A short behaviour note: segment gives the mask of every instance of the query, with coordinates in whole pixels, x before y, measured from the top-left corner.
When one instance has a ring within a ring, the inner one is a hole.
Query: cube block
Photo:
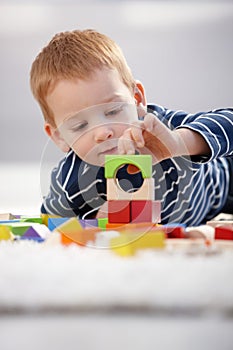
[[[137,200],[139,201],[134,200],[136,201],[131,201],[131,221],[132,223],[143,222],[152,222],[152,201],[144,200]]]
[[[233,240],[233,230],[227,227],[221,226],[217,226],[219,227],[215,227],[215,239],[218,240],[218,239],[223,240]]]
[[[128,201],[120,200],[114,201],[116,200],[109,200],[108,203],[108,219],[109,223],[129,223],[130,221],[130,202]]]

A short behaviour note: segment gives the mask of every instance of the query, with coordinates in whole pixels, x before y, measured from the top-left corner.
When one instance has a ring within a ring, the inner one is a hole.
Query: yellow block
[[[7,226],[3,225],[1,225],[0,228],[0,240],[12,240],[12,235],[10,230]]]
[[[71,218],[56,228],[56,232],[57,231],[64,234],[69,233],[74,233],[79,232],[84,230],[81,224],[77,218]]]
[[[51,218],[60,218],[60,216],[47,214],[41,214],[42,222],[42,224],[46,225],[48,228],[48,219]]]
[[[121,256],[131,256],[135,254],[135,247],[133,244],[129,244],[129,237],[125,235],[121,234],[120,236],[112,238],[110,241],[110,246],[112,250],[114,250],[115,253]]]
[[[139,233],[124,233],[117,237],[112,238],[110,242],[110,247],[118,254],[122,256],[131,256],[135,254],[137,250],[144,249],[160,249],[165,247],[165,235],[164,231],[157,228],[155,231],[151,231],[145,234]]]

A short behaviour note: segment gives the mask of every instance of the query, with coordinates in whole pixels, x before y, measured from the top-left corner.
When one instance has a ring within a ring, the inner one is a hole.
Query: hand
[[[152,154],[153,163],[157,163],[164,159],[169,158],[175,155],[182,141],[177,133],[171,130],[162,123],[154,114],[149,113],[145,115],[145,116],[143,121],[138,121],[129,128],[125,130],[123,134],[120,138],[118,144],[118,150],[119,154],[135,154],[136,149],[141,154]]]
[[[119,154],[135,154],[136,149],[141,154],[151,154],[152,158],[153,164],[160,162],[165,159],[178,156],[191,155],[210,155],[210,149],[204,138],[198,133],[187,128],[183,128],[171,130],[152,113],[148,113],[144,115],[144,120],[135,122],[132,126],[124,131],[123,135],[119,138],[118,145],[118,150]]]

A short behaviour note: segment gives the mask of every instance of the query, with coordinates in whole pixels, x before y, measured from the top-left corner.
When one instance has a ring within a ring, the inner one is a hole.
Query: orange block
[[[84,246],[90,241],[95,241],[97,232],[101,232],[101,229],[96,227],[97,228],[93,228],[85,229],[82,231],[72,232],[68,232],[62,233],[62,237],[63,236],[67,238],[62,238],[62,242],[68,242],[68,245],[72,240],[72,243],[75,243],[79,245]]]

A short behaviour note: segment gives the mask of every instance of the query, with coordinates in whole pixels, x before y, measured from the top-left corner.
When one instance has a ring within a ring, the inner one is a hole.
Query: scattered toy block
[[[95,227],[94,229],[94,227],[92,228],[85,229],[81,231],[61,233],[61,242],[64,244],[68,244],[75,243],[81,246],[85,246],[89,243],[88,242],[92,241],[94,242],[96,238],[96,234],[102,231],[101,230],[101,229]]]
[[[145,178],[143,183],[142,185],[137,191],[133,192],[127,192],[123,190],[120,186],[117,181],[117,179],[107,178],[107,200],[116,200],[114,201],[123,200],[127,200],[131,201],[136,200],[154,200],[154,179],[152,178]]]
[[[185,234],[185,225],[173,223],[171,224],[167,224],[162,226],[165,230],[165,231],[167,238],[176,239],[181,239],[186,237]]]
[[[111,223],[129,223],[131,218],[130,215],[131,208],[130,207],[130,202],[128,201],[120,200],[114,201],[116,200],[109,200],[108,203],[108,222]]]
[[[60,217],[56,218],[49,217],[48,220],[48,221],[47,225],[50,231],[52,231],[62,224],[69,220],[71,218],[64,218]]]
[[[124,256],[131,256],[135,254],[137,250],[144,249],[161,249],[165,247],[165,235],[163,230],[155,229],[155,230],[145,234],[137,233],[132,233],[122,234],[118,237],[111,238],[110,245],[111,249],[119,255]]]
[[[31,223],[23,222],[11,222],[9,223],[5,223],[1,224],[4,225],[8,227],[12,233],[13,234],[18,236],[22,236],[28,229],[32,224]]]
[[[42,222],[44,224],[47,226],[48,226],[48,219],[51,218],[61,218],[61,216],[48,214],[41,214]]]
[[[122,166],[126,164],[131,164],[135,166],[140,169],[143,178],[151,178],[152,176],[152,157],[149,155],[106,155],[105,158],[105,178],[114,178],[116,175],[118,169]]]
[[[82,225],[81,224],[77,218],[71,218],[71,219],[56,228],[56,232],[57,230],[62,236],[61,240],[63,244],[65,241],[67,245],[68,244],[72,242],[82,246],[86,245],[88,241],[92,241],[95,240],[96,234],[96,233],[102,231],[97,227],[95,227],[87,229],[83,229]]]
[[[87,228],[98,227],[98,220],[96,219],[79,219],[79,221],[81,224],[83,228]]]
[[[119,231],[118,230],[123,228],[123,226],[124,228],[126,224],[124,223],[111,223],[107,222],[106,225],[106,230],[115,230]]]
[[[21,237],[22,240],[26,239],[31,240],[33,240],[39,242],[43,242],[44,240],[33,227],[29,227],[28,229]]]
[[[104,231],[105,229],[106,231],[106,226],[108,222],[108,218],[99,218],[97,219],[98,221],[98,227]]]
[[[131,210],[131,218],[130,222],[134,223],[145,222],[152,222],[152,201],[144,200],[134,200],[130,202]]]
[[[16,218],[13,214],[9,213],[0,213],[0,220],[14,220]]]
[[[211,226],[213,227],[222,226],[231,228],[233,231],[233,220],[210,220],[212,221],[207,221],[207,223],[206,224]]]
[[[12,240],[12,235],[10,230],[7,226],[3,225],[0,225],[0,240]]]
[[[157,225],[151,222],[145,222],[141,223],[130,223],[123,225],[122,225],[116,229],[118,231],[125,234],[126,233],[136,233],[136,232],[141,234],[148,233],[152,231],[157,228]],[[160,230],[163,228],[159,227]]]
[[[8,224],[20,222],[20,219],[15,219],[11,220],[0,220],[0,224]]]
[[[166,238],[163,230],[156,228],[153,229],[153,230],[143,235],[139,235],[138,237],[133,244],[134,244],[137,249],[148,248],[164,248],[165,246],[165,238]]]
[[[26,217],[28,216],[21,216],[19,220],[21,221],[19,222],[24,222],[37,223],[42,224],[43,222],[42,217],[40,216]]]
[[[219,226],[215,227],[215,239],[218,240],[218,239],[221,240],[233,240],[233,230],[227,227],[223,226]]]
[[[135,247],[131,244],[129,244],[129,240],[127,236],[125,235],[121,235],[116,237],[111,238],[110,242],[110,246],[113,251],[117,254],[121,256],[126,257],[133,256],[135,253]]]
[[[73,217],[66,221],[62,224],[58,226],[57,227],[56,229],[58,232],[66,234],[66,232],[70,232],[73,233],[81,231],[83,231],[83,228],[81,224],[77,218],[75,217]]]

